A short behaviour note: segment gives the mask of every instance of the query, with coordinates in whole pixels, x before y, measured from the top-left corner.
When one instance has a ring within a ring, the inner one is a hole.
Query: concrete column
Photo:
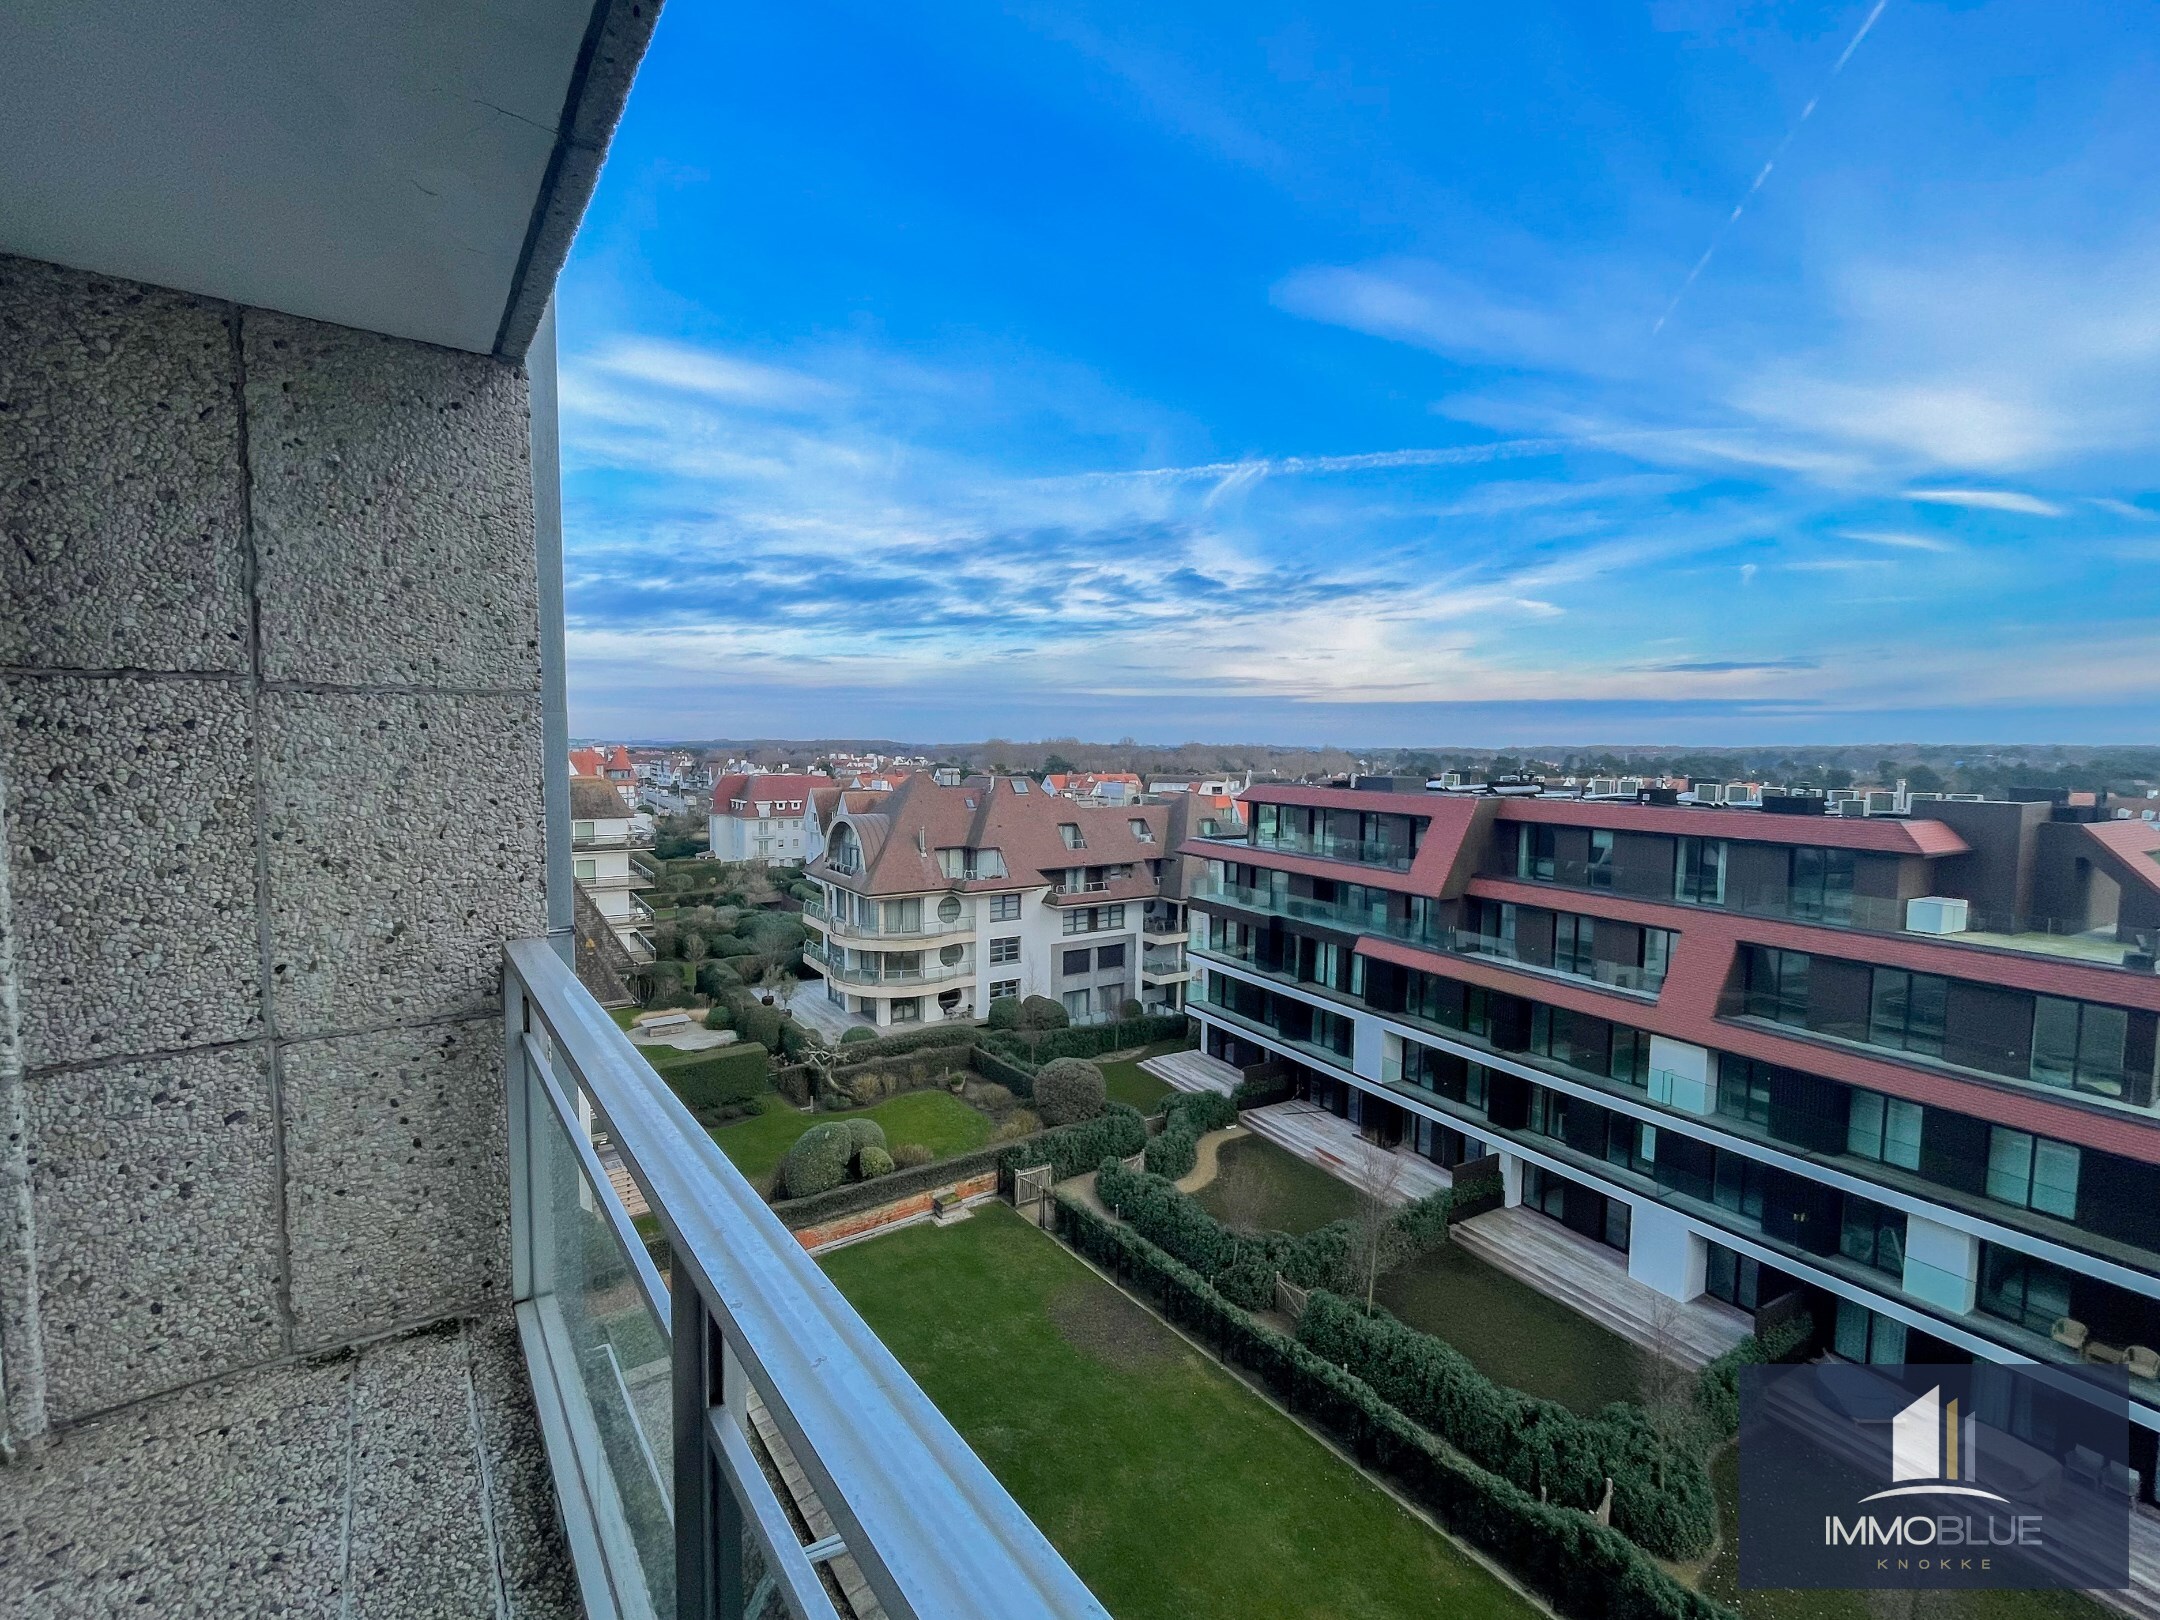
[[[1630,1200],[1632,1213],[1628,1268],[1630,1276],[1674,1300],[1685,1301],[1698,1297],[1704,1290],[1707,1254],[1706,1242],[1677,1214],[1650,1200]]]
[[[1504,1206],[1512,1208],[1520,1205],[1523,1199],[1522,1176],[1524,1161],[1517,1155],[1503,1151],[1499,1156],[1503,1181]]]

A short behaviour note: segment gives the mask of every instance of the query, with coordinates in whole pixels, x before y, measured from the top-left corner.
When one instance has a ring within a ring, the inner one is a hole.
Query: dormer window
[[[1085,839],[1079,824],[1067,822],[1059,824],[1059,830],[1065,848],[1069,850],[1078,850],[1087,848]]]
[[[1149,843],[1154,842],[1152,830],[1147,821],[1141,818],[1130,818],[1129,825],[1132,835],[1138,842]]]

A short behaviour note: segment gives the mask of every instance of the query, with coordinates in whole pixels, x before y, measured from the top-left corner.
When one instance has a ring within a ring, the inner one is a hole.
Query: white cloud
[[[1906,498],[1914,501],[1973,509],[2051,517],[2062,516],[2063,508],[2057,504],[2023,492],[1999,489],[1963,488],[1916,488],[1905,491]]]
[[[1959,548],[1952,542],[1939,537],[1899,531],[1853,530],[1840,530],[1840,537],[1851,541],[1888,548],[1946,554],[1956,552]]]

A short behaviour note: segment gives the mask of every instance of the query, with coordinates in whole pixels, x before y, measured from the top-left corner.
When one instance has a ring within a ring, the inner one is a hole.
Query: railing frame
[[[674,1515],[678,1620],[738,1620],[776,1588],[791,1614],[823,1620],[835,1613],[814,1566],[847,1551],[892,1620],[1109,1620],[1099,1603],[790,1234],[543,940],[510,944],[503,979],[513,1290],[537,1407],[587,1612],[597,1620],[652,1615],[590,1414],[554,1304],[552,1221],[535,1180],[545,1109],[564,1127],[604,1218],[672,1342]],[[838,1529],[838,1538],[802,1548],[754,1460],[744,1428],[748,1391],[757,1390]],[[659,1221],[671,1250],[671,1288],[660,1280],[591,1148],[591,1128],[604,1130]],[[768,1574],[753,1593],[744,1593],[744,1530],[763,1548]]]

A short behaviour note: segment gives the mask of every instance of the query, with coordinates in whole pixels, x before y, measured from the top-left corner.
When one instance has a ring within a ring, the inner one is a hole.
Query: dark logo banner
[[[1896,1588],[2121,1589],[2128,1586],[2130,1517],[2141,1483],[2128,1466],[2128,1398],[2125,1372],[2114,1367],[1858,1365],[1748,1367],[1741,1372],[1739,1580],[1745,1588]]]

